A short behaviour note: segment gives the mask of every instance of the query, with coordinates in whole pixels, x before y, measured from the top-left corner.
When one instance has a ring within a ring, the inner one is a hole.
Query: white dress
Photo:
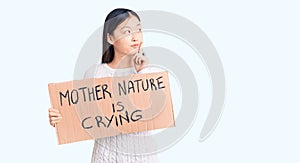
[[[151,138],[150,130],[145,132],[141,132],[130,134],[122,134],[115,136],[98,139],[95,140],[93,152],[91,162],[94,163],[157,163],[158,161],[157,155],[153,152],[155,149],[155,143],[148,140],[150,135]],[[106,64],[96,64],[87,70],[84,77],[87,78],[96,78],[118,76],[124,76],[137,73],[133,67],[132,68],[114,69],[110,67]],[[144,154],[150,152],[153,154]]]

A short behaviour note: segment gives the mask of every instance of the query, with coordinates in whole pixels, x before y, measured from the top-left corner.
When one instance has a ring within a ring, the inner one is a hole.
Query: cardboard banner
[[[63,118],[56,126],[56,131],[59,145],[73,142],[113,136],[123,133],[130,133],[139,132],[163,128],[174,127],[175,123],[169,83],[168,72],[158,72],[160,73],[134,74],[129,76],[117,77],[95,78],[81,80],[77,80],[59,83],[52,83],[48,84],[49,91],[52,107],[58,109]]]

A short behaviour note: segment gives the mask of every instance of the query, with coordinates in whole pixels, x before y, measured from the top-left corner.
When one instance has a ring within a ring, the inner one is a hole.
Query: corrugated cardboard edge
[[[169,87],[168,86],[168,91],[170,94],[170,99],[172,110],[173,124],[174,125],[170,127],[176,127],[175,117],[174,116],[174,107],[172,97],[171,89],[169,88],[171,88],[171,84],[169,78],[169,72],[167,71],[164,72],[168,74],[166,75]]]

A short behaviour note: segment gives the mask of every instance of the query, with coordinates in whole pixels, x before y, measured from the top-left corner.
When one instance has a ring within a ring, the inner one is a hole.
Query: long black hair
[[[128,9],[123,8],[119,8],[115,9],[108,14],[105,20],[103,31],[103,38],[102,43],[103,41],[103,46],[102,53],[103,51],[102,59],[102,63],[111,63],[114,57],[114,49],[113,45],[109,44],[107,40],[107,34],[108,34],[112,35],[117,26],[126,20],[130,15],[130,14],[138,18],[139,22],[140,20],[140,19],[138,15],[133,11]]]

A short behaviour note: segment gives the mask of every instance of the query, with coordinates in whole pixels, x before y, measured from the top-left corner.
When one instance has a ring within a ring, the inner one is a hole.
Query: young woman
[[[119,8],[110,12],[107,16],[105,20],[103,32],[103,48],[102,63],[93,66],[86,71],[85,78],[95,78],[119,76],[124,76],[137,73],[145,67],[148,63],[147,58],[141,53],[141,46],[143,42],[143,35],[141,31],[141,24],[139,16],[133,11],[128,9]],[[131,153],[124,153],[122,148],[131,148],[131,151],[136,151],[140,148],[149,148],[149,143],[142,140],[143,136],[147,136],[149,132],[139,132],[141,133],[127,134],[121,134],[119,135],[95,140],[94,148],[91,162],[154,162],[158,162],[156,155],[142,155]],[[59,123],[62,118],[58,110],[54,108],[49,108],[49,120],[51,125],[53,126],[57,123]]]

